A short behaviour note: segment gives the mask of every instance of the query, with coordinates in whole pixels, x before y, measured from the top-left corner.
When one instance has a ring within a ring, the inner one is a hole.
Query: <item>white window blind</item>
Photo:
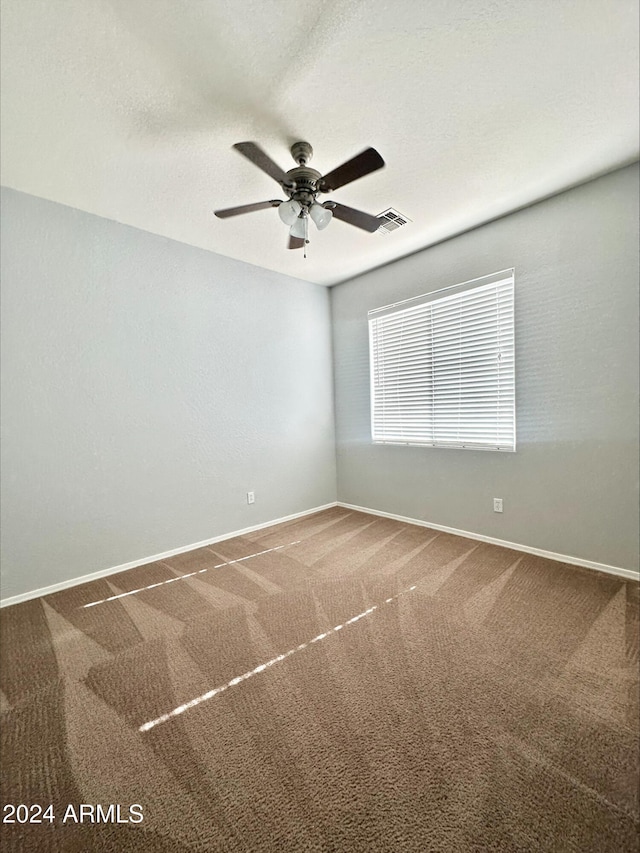
[[[514,302],[514,270],[508,270],[467,283],[369,312],[372,438],[374,443],[400,444],[510,451],[515,451]]]

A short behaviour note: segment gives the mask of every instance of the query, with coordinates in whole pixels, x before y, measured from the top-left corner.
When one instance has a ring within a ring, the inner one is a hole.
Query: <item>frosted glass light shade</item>
[[[310,216],[319,230],[322,230],[328,226],[331,221],[333,214],[331,210],[324,208],[321,204],[315,203],[310,207]]]
[[[293,224],[290,230],[290,236],[299,238],[306,239],[306,221],[305,217],[298,217]]]
[[[286,225],[293,226],[301,210],[301,206],[296,200],[289,200],[280,204],[278,208],[278,212],[281,219]]]

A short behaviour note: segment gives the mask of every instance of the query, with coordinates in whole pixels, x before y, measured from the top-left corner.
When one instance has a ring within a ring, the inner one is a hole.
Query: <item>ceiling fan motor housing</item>
[[[318,171],[306,166],[300,166],[287,172],[287,182],[284,187],[290,198],[296,200],[304,207],[308,207],[313,204],[319,191],[318,184],[322,176]]]

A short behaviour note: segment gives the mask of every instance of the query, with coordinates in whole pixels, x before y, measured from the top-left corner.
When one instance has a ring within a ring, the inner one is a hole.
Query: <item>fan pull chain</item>
[[[305,260],[307,257],[307,245],[309,241],[308,238],[308,221],[309,217],[308,214],[304,217],[305,233],[303,249],[303,256]]]

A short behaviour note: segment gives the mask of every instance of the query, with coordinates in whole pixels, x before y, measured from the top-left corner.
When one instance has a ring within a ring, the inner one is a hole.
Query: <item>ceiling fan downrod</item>
[[[298,141],[291,146],[291,154],[295,162],[297,162],[299,166],[305,166],[312,159],[313,153],[312,147],[308,142],[302,141]]]

